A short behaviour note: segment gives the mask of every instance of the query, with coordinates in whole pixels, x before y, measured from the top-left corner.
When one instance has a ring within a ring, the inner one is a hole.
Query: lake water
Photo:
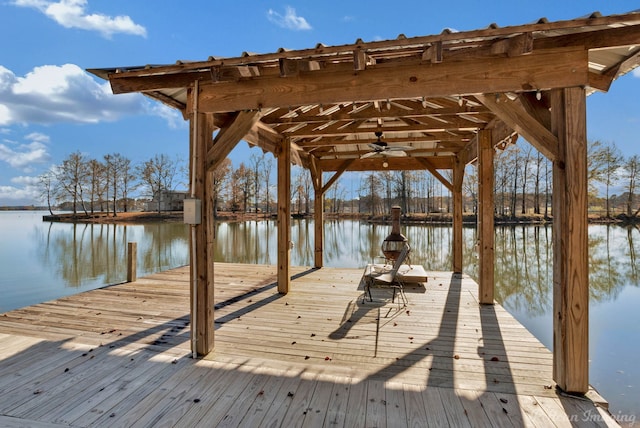
[[[188,264],[188,229],[187,225],[166,223],[129,226],[52,223],[41,222],[44,212],[0,212],[0,313],[17,308],[123,281],[126,277],[126,242],[138,242],[138,276]],[[613,415],[640,418],[640,367],[637,363],[640,347],[640,242],[640,228],[599,225],[590,225],[589,230],[590,296],[590,383],[609,401]],[[496,299],[548,347],[552,348],[552,254],[551,228],[547,226],[517,226],[496,229]],[[262,264],[275,264],[277,260],[277,233],[274,221],[220,223],[217,228],[216,261]],[[327,221],[325,227],[325,266],[361,267],[379,255],[380,244],[390,231],[390,227],[351,221]],[[451,227],[403,226],[403,231],[412,246],[412,262],[424,265],[427,270],[450,270]],[[313,221],[295,219],[292,224],[292,265],[309,265],[313,263]],[[477,236],[475,228],[464,228],[464,272],[476,278],[477,262],[474,248]]]

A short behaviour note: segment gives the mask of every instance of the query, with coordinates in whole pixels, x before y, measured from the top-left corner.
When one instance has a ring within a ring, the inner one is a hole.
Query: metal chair
[[[402,278],[397,274],[400,268],[408,257],[410,250],[410,246],[405,243],[400,253],[392,265],[386,264],[370,264],[365,267],[365,271],[363,275],[364,283],[364,289],[363,304],[368,294],[369,300],[373,301],[370,287],[377,286],[389,287],[393,289],[392,303],[395,301],[396,294],[399,294],[405,307],[408,303],[404,292]]]

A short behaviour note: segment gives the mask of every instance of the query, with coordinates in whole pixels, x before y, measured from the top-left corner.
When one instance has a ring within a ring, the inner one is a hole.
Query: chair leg
[[[399,293],[401,300],[402,298],[403,306],[406,307],[408,302],[404,293],[404,288],[401,284],[399,287]]]
[[[365,303],[367,294],[369,295],[369,301],[371,302],[373,301],[372,297],[371,288],[371,284],[370,279],[365,279],[363,294],[363,304]]]

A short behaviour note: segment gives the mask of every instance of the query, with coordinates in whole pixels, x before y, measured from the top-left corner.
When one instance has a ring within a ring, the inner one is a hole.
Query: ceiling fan
[[[369,143],[368,146],[373,150],[369,152],[364,154],[359,158],[363,159],[379,155],[393,157],[400,157],[407,156],[406,151],[412,150],[414,148],[410,146],[389,146],[386,141],[382,141],[382,131],[376,131],[375,134],[377,138],[377,141],[373,143]]]

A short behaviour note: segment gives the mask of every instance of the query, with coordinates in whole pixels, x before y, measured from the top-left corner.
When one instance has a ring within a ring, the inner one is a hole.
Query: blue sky
[[[107,83],[85,72],[89,68],[175,63],[179,60],[203,60],[210,56],[238,56],[245,51],[261,53],[273,52],[282,47],[296,49],[312,47],[319,43],[330,45],[349,44],[360,38],[366,41],[395,38],[402,33],[409,37],[439,33],[445,28],[461,31],[483,28],[493,23],[503,26],[531,23],[542,17],[552,20],[572,19],[598,11],[605,15],[625,13],[640,8],[634,1],[593,1],[569,2],[541,0],[532,3],[517,0],[485,2],[466,0],[447,4],[424,1],[393,2],[372,0],[366,2],[326,0],[322,2],[289,1],[284,3],[246,0],[241,2],[146,0],[1,0],[0,5],[0,205],[38,204],[36,182],[39,175],[77,150],[99,160],[106,154],[119,152],[137,164],[159,153],[186,158],[188,149],[188,126],[177,112],[138,94],[112,95]],[[638,104],[640,97],[640,72],[618,79],[608,94],[596,94],[588,98],[588,138],[615,142],[627,155],[639,153],[640,115]],[[250,152],[244,142],[230,154],[235,165],[249,158]]]

